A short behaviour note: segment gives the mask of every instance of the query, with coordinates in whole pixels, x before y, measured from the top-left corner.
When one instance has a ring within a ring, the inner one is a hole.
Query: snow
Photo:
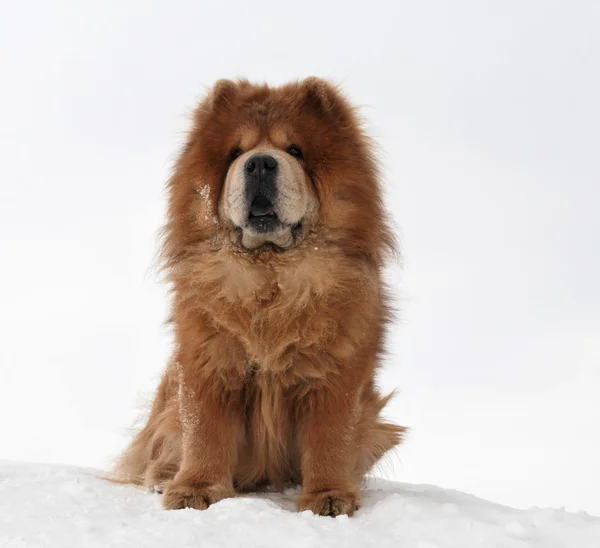
[[[132,486],[116,485],[99,479],[100,471],[60,465],[34,464],[0,461],[0,548],[52,547],[166,547],[290,547],[393,547],[400,548],[477,547],[598,548],[600,544],[600,518],[581,512],[575,514],[559,509],[543,509],[517,510],[489,502],[467,494],[431,486],[396,483],[374,478],[369,479],[363,499],[363,506],[354,517],[318,517],[309,512],[295,513],[296,491],[243,496],[222,501],[203,512],[191,509],[172,511],[162,509],[159,495]]]

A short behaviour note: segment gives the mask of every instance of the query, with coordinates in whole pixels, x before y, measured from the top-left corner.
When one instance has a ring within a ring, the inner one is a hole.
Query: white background
[[[243,76],[275,84],[313,74],[339,82],[367,118],[369,131],[380,143],[389,203],[402,237],[404,268],[392,267],[389,277],[403,314],[390,336],[390,358],[380,379],[384,389],[401,388],[388,416],[413,429],[407,443],[382,469],[390,478],[453,487],[514,506],[565,506],[600,514],[600,404],[600,166],[600,4],[594,1],[326,2],[222,2],[74,1],[3,3],[0,32],[0,458],[105,466],[124,444],[139,401],[153,389],[169,353],[166,293],[151,269],[164,210],[164,184],[187,122],[186,114],[215,78]]]

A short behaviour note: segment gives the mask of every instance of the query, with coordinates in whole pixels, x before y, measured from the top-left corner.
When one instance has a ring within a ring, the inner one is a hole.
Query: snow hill
[[[112,485],[97,478],[98,471],[65,466],[16,463],[0,461],[0,548],[50,547],[54,548],[109,547],[162,548],[261,547],[387,547],[402,548],[473,547],[600,548],[600,518],[553,509],[516,510],[479,499],[471,495],[430,486],[394,483],[372,478],[364,495],[363,506],[354,518],[340,517],[335,519],[294,512],[295,490],[282,494],[254,495],[225,500],[202,512],[191,509],[167,512],[161,508],[159,496],[131,486]]]

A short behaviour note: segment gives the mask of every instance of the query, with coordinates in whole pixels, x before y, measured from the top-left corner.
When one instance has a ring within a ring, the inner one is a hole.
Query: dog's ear
[[[326,80],[316,77],[308,77],[300,83],[303,105],[317,113],[318,115],[332,119],[342,123],[352,117],[353,108],[347,101],[343,95],[336,86]]]
[[[231,105],[237,93],[239,84],[234,81],[226,79],[220,79],[215,84],[210,92],[209,101],[210,108],[213,110]]]
[[[316,77],[309,77],[301,82],[301,88],[303,92],[304,101],[319,112],[324,113],[335,110],[336,106],[343,100],[340,95],[336,87],[326,80]]]
[[[180,156],[182,160],[198,141],[202,129],[206,127],[207,122],[211,117],[220,113],[229,114],[233,112],[236,99],[241,88],[246,85],[246,81],[241,80],[237,81],[226,79],[219,79],[211,88],[207,90],[206,94],[194,111],[192,116],[193,120],[193,124],[188,134]]]

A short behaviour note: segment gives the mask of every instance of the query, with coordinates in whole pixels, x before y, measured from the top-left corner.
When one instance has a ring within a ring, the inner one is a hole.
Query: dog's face
[[[305,231],[315,224],[318,214],[319,202],[305,169],[302,149],[296,144],[286,144],[290,141],[279,131],[279,143],[274,143],[266,140],[255,144],[251,142],[252,135],[242,136],[240,144],[248,143],[246,152],[239,146],[232,151],[232,162],[228,170],[219,201],[219,217],[223,224],[230,227],[233,238],[238,241],[244,249],[253,250],[267,243],[284,250],[297,245]]]
[[[379,260],[382,250],[392,242],[385,221],[375,164],[368,139],[364,136],[354,110],[333,86],[317,78],[308,79],[277,88],[240,81],[219,81],[196,110],[193,125],[170,182],[169,222],[166,228],[165,257],[170,264],[191,253],[195,245],[204,242],[229,242],[239,251],[251,253],[266,247],[285,253],[302,246],[309,236],[315,241],[340,247],[349,255],[370,257]]]

